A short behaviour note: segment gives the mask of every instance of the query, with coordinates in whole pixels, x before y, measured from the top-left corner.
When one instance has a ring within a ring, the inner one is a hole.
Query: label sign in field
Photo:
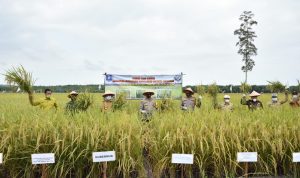
[[[0,164],[4,163],[3,162],[3,153],[0,153]]]
[[[116,159],[116,155],[115,151],[107,151],[103,152],[93,152],[92,156],[93,158],[93,162],[102,162],[115,161]]]
[[[53,153],[44,153],[42,154],[32,154],[31,156],[32,160],[32,164],[51,164],[55,163],[55,157]]]
[[[193,154],[172,154],[172,160],[171,162],[175,164],[193,164]]]
[[[257,162],[257,152],[238,152],[237,155],[237,161],[240,162]]]
[[[296,153],[293,153],[293,162],[300,162],[300,152]]]

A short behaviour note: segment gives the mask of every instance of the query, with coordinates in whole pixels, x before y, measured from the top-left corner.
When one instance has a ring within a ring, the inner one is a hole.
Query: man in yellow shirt
[[[56,99],[55,99],[51,97],[52,93],[53,92],[49,89],[45,89],[44,94],[45,94],[45,98],[42,98],[37,101],[34,101],[33,96],[33,94],[31,93],[29,93],[29,100],[31,105],[34,106],[39,106],[40,108],[48,110],[53,108],[57,109],[58,105],[57,107]]]

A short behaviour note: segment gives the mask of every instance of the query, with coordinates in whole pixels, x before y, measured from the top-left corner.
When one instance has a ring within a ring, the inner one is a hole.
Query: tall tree
[[[238,54],[242,55],[242,60],[244,64],[241,69],[245,74],[245,83],[247,83],[248,75],[248,71],[252,71],[252,70],[255,65],[255,61],[251,57],[257,55],[257,49],[253,42],[254,42],[254,38],[256,38],[257,37],[254,30],[252,28],[253,25],[257,25],[257,21],[253,20],[254,14],[250,11],[244,11],[240,16],[239,20],[241,21],[240,27],[234,31],[234,35],[238,35],[239,40],[236,44],[236,46],[239,46]]]

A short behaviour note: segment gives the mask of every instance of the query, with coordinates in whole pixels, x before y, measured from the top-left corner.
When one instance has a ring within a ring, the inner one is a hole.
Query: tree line
[[[47,86],[33,86],[33,90],[37,93],[41,93],[47,88],[51,89],[53,92],[58,93],[66,93],[74,90],[78,92],[84,92],[86,91],[92,93],[103,93],[105,89],[104,85],[98,85],[92,84],[90,85],[67,85]],[[243,93],[241,89],[241,85],[217,85],[219,89],[220,92],[225,93]],[[250,90],[254,90],[261,93],[272,93],[271,89],[270,89],[269,85],[252,85]],[[0,92],[12,92],[14,93],[18,91],[18,88],[14,86],[4,85],[0,85]],[[203,90],[202,92],[205,93],[209,85],[200,85],[202,86],[196,85],[188,85],[183,87],[183,88],[187,87],[191,87],[195,92],[202,93],[198,90]],[[287,89],[290,91],[300,91],[300,85],[296,86],[291,86]]]

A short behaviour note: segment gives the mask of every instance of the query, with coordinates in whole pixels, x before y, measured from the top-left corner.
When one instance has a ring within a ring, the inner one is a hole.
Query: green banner
[[[140,99],[144,98],[143,93],[146,90],[153,90],[155,93],[153,97],[159,99],[164,98],[181,99],[182,95],[182,74],[176,75],[122,75],[106,74],[105,79],[105,91],[111,91],[117,94],[124,93],[128,99]]]

